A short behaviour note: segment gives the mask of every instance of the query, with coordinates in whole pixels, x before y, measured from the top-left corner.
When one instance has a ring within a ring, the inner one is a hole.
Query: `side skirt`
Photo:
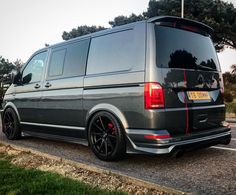
[[[57,141],[61,141],[71,143],[79,144],[83,145],[88,146],[88,141],[86,139],[70,137],[66,136],[61,136],[49,134],[40,133],[29,131],[23,131],[23,136],[30,136],[44,139]]]
[[[22,128],[23,135],[28,135],[45,139],[56,140],[80,144],[88,146],[87,136],[86,129],[83,127],[65,126],[57,125],[45,124],[37,123],[21,122],[20,125],[21,130]]]

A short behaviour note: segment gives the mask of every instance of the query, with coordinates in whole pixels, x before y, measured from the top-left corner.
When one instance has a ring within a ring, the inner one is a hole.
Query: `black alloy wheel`
[[[100,112],[96,114],[95,114],[91,121],[89,125],[88,132],[88,136],[90,145],[93,151],[98,158],[102,160],[108,161],[117,160],[123,157],[125,153],[126,149],[124,134],[123,135],[123,130],[120,125],[116,118],[111,114],[107,112]]]
[[[16,114],[13,109],[9,108],[7,108],[3,115],[3,122],[2,120],[3,127],[3,133],[5,133],[6,137],[10,140],[19,139],[21,136],[21,132],[19,126],[19,122]]]

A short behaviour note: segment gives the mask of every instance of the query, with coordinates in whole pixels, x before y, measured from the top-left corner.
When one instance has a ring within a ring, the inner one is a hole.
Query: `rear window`
[[[155,28],[157,53],[156,57],[157,67],[168,68],[191,69],[219,71],[220,70],[217,55],[210,37],[206,36],[196,33],[184,30],[156,25]]]

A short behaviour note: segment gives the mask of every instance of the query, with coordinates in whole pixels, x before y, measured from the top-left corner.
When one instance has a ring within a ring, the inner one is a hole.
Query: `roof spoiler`
[[[178,17],[170,16],[156,16],[158,17],[154,17],[147,20],[148,23],[160,22],[167,23],[174,23],[176,25],[180,25],[178,24],[192,26],[202,30],[203,31],[207,33],[211,36],[213,36],[214,32],[214,30],[210,27],[204,24],[203,23],[188,19]]]

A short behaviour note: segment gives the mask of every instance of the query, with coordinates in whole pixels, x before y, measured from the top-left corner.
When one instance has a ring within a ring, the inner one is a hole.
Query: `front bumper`
[[[171,153],[177,150],[189,150],[201,147],[207,147],[219,144],[229,144],[231,139],[231,132],[230,127],[219,127],[214,129],[202,131],[197,133],[191,133],[186,135],[161,139],[151,139],[145,138],[145,135],[151,135],[158,136],[165,135],[169,132],[165,130],[153,130],[131,129],[126,129],[126,132],[128,144],[128,152],[142,153],[163,154]]]

